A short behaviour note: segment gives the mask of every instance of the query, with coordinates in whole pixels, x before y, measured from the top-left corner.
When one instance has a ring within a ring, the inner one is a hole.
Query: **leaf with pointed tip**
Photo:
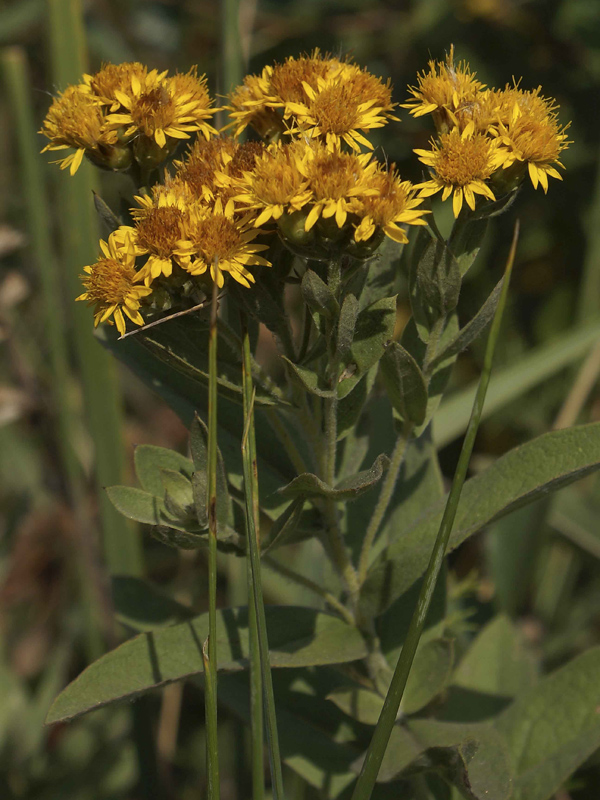
[[[403,420],[419,425],[423,423],[427,411],[428,395],[425,380],[419,366],[411,355],[397,342],[392,342],[386,350],[380,362],[382,374],[389,398],[394,408]]]
[[[193,469],[192,461],[174,450],[152,445],[138,445],[134,451],[134,462],[136,475],[143,489],[156,497],[163,497],[165,488],[161,476],[161,470],[165,469],[176,472],[190,480]]]
[[[548,433],[514,449],[497,460],[491,467],[467,481],[463,489],[449,545],[449,552],[490,522],[600,468],[600,422]],[[361,602],[365,613],[375,615],[385,609],[425,572],[445,507],[445,500],[399,535],[386,552],[372,564],[362,590]]]
[[[402,699],[401,710],[406,715],[415,714],[426,706],[445,689],[450,677],[454,661],[454,643],[452,639],[440,638],[424,642],[418,648]]]
[[[375,692],[364,688],[358,685],[353,686],[343,686],[336,689],[326,697],[346,714],[361,723],[370,726],[376,725],[385,699]]]
[[[152,689],[202,672],[202,645],[208,634],[208,614],[204,614],[184,623],[141,634],[127,641],[86,668],[56,699],[46,720],[49,724],[74,718],[95,708],[139,695]],[[314,609],[290,606],[266,606],[265,610],[271,663],[273,668],[345,663],[363,658],[368,652],[363,638],[358,630],[337,617]],[[218,669],[229,671],[247,668],[249,647],[247,607],[235,609],[222,609],[217,612]]]
[[[504,280],[504,276],[497,284],[483,305],[472,319],[461,329],[453,340],[440,349],[438,353],[431,363],[431,367],[435,367],[447,359],[457,355],[471,344],[483,331],[491,321],[495,313],[500,297]]]
[[[193,505],[193,496],[191,480],[187,477],[176,471],[171,469],[161,468],[160,472],[163,485],[163,494],[166,493],[177,505],[183,509],[187,509]]]
[[[156,540],[172,548],[187,550],[192,550],[204,548],[208,546],[207,532],[200,532],[196,533],[178,529],[165,525],[157,525],[152,527],[150,533]]]
[[[339,501],[349,501],[353,500],[372,487],[378,482],[389,465],[388,455],[380,454],[371,467],[343,480],[334,487],[330,486],[313,473],[303,473],[296,478],[286,486],[279,490],[281,495],[287,497],[301,496],[305,498],[320,497],[327,497]]]
[[[507,741],[515,775],[513,800],[550,800],[568,778],[600,745],[600,647],[595,647],[574,659],[563,667],[547,676],[523,694],[497,718],[496,727]]]
[[[334,396],[334,392],[325,384],[317,373],[303,366],[294,363],[285,356],[281,356],[286,365],[289,374],[291,378],[301,390],[305,391],[323,398],[330,398]]]
[[[102,198],[93,190],[93,198],[95,209],[106,228],[109,234],[110,234],[119,228],[123,223]]]
[[[353,341],[359,309],[359,304],[357,298],[352,294],[348,294],[344,299],[340,312],[337,328],[336,351],[338,359],[344,359],[349,352]]]
[[[262,555],[266,555],[271,549],[285,544],[287,539],[291,536],[296,528],[304,506],[304,497],[296,497],[287,507],[282,513],[273,523],[269,531],[268,540],[262,544]]]
[[[308,269],[303,276],[301,284],[302,294],[305,301],[311,310],[329,318],[335,317],[339,312],[339,305],[332,292],[325,282],[320,278],[314,270]]]

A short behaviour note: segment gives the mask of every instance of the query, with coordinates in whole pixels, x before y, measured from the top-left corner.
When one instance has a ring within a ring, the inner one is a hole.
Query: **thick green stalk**
[[[273,796],[274,800],[283,800],[284,796],[282,771],[272,678],[271,674],[266,623],[262,587],[259,542],[259,501],[256,444],[254,422],[254,392],[252,379],[250,342],[245,322],[243,320],[243,404],[245,419],[245,425],[242,446],[245,504],[246,508],[248,554],[250,563],[252,599],[255,611],[256,635],[258,641],[259,659],[262,682],[267,738],[270,762]]]
[[[372,546],[382,521],[387,510],[395,488],[410,433],[405,429],[398,437],[393,451],[388,469],[383,482],[379,498],[368,526],[360,553],[358,569],[358,579],[360,586],[364,582],[369,565],[369,557]]]
[[[207,738],[208,786],[208,800],[218,800],[220,795],[219,776],[219,762],[217,742],[217,674],[218,664],[216,618],[217,574],[217,404],[218,397],[217,370],[217,344],[218,340],[217,325],[218,301],[218,289],[216,279],[213,284],[211,310],[209,348],[208,434],[208,466],[207,511],[209,530],[208,543],[209,613],[209,636],[203,647],[207,654],[204,659],[205,677],[205,698]]]
[[[73,338],[83,385],[86,412],[95,450],[96,483],[102,523],[104,553],[110,573],[140,574],[142,570],[141,539],[124,517],[115,510],[104,491],[105,486],[122,482],[123,471],[122,408],[115,366],[110,357],[94,339],[91,310],[83,303],[72,303]],[[65,270],[67,292],[71,301],[81,292],[79,277],[84,266],[97,260],[98,232],[92,193],[94,187],[93,168],[84,160],[76,175],[60,174],[59,215],[61,225],[63,254],[61,260]],[[49,30],[53,70],[53,84],[62,90],[69,84],[79,83],[86,68],[84,32],[80,0],[48,0]]]
[[[423,629],[426,617],[444,558],[474,444],[492,368],[493,358],[507,296],[518,236],[519,225],[517,221],[505,273],[505,279],[501,296],[488,339],[483,367],[477,394],[443,517],[417,603],[402,650],[357,782],[351,800],[368,800],[371,796],[388,743],[397,718],[398,711]]]
[[[53,411],[57,419],[57,444],[68,493],[81,535],[81,563],[77,571],[87,619],[85,627],[87,656],[91,662],[99,657],[104,649],[99,623],[103,613],[98,582],[95,578],[92,547],[92,522],[86,506],[83,476],[73,449],[74,434],[73,425],[78,423],[76,413],[69,398],[70,375],[67,338],[57,264],[50,231],[47,209],[47,200],[42,171],[42,163],[30,95],[30,83],[25,52],[20,48],[13,47],[2,53],[2,69],[15,124],[31,249],[40,286],[45,319],[44,328],[47,337],[53,406]]]

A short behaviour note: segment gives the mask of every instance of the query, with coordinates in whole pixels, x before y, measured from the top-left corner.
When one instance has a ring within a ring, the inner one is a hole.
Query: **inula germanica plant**
[[[102,169],[127,172],[135,184],[126,218],[95,200],[108,231],[95,263],[82,266],[83,300],[92,306],[100,340],[166,400],[190,427],[190,458],[159,447],[139,446],[134,456],[140,488],[114,486],[107,490],[114,505],[170,548],[208,549],[208,615],[161,598],[149,584],[132,577],[115,597],[116,612],[138,635],[94,663],[57,698],[48,720],[59,721],[183,678],[202,677],[206,700],[208,797],[219,796],[217,701],[249,725],[253,735],[253,780],[247,796],[263,797],[263,731],[270,762],[273,797],[284,797],[282,759],[324,797],[548,800],[600,744],[600,649],[591,650],[548,676],[540,678],[515,626],[505,617],[493,618],[479,633],[454,594],[447,596],[444,555],[493,520],[600,466],[600,424],[550,432],[505,454],[485,470],[464,481],[489,377],[518,236],[505,243],[506,273],[470,320],[457,313],[463,277],[474,262],[492,218],[508,211],[525,183],[547,191],[550,179],[561,179],[561,154],[569,144],[554,101],[518,82],[497,90],[486,86],[452,54],[419,75],[404,104],[392,100],[392,86],[349,60],[314,52],[250,74],[224,103],[231,120],[221,133],[213,128],[214,107],[203,76],[152,71],[138,63],[105,66],[55,98],[43,126],[48,151],[61,151],[60,167],[74,173],[85,156]],[[456,357],[491,325],[481,382],[451,490],[446,498],[431,425]],[[372,130],[397,124],[402,108],[432,124],[430,148],[414,150],[424,170],[421,182],[412,184],[372,146]],[[248,606],[216,609],[217,550],[227,559],[247,559]],[[312,607],[264,605],[261,572],[272,569],[314,593]],[[448,200],[455,222],[447,239],[440,234],[432,211]],[[398,292],[405,286],[413,315],[402,330],[396,314]],[[308,550],[313,562],[291,567],[290,554]],[[268,332],[277,352],[256,351]]]

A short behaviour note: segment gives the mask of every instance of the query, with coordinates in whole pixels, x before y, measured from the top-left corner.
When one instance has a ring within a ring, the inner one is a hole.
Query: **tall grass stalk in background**
[[[2,70],[10,106],[13,112],[22,173],[30,244],[39,283],[44,311],[50,369],[50,385],[53,397],[53,412],[56,416],[57,428],[56,442],[66,481],[67,489],[80,533],[82,562],[77,572],[86,614],[85,634],[87,655],[90,661],[101,655],[103,648],[101,629],[102,604],[98,592],[98,582],[90,579],[94,569],[90,534],[92,523],[86,507],[83,477],[73,447],[75,434],[76,412],[70,399],[69,386],[71,380],[68,351],[68,332],[65,326],[59,274],[46,211],[47,205],[39,143],[30,96],[30,80],[25,51],[15,47],[2,52]]]
[[[122,436],[122,408],[115,365],[94,338],[90,310],[78,303],[73,310],[73,336],[82,383],[89,428],[94,443],[95,473],[101,518],[103,550],[110,574],[142,574],[142,555],[140,537],[114,508],[106,496],[104,487],[121,481],[124,465],[124,444]],[[97,218],[93,203],[94,178],[92,165],[85,163],[71,181],[60,181],[59,219],[62,237],[62,265],[70,298],[75,298],[79,292],[82,265],[92,263],[97,256],[98,238]],[[86,67],[85,44],[80,0],[48,0],[49,32],[53,69],[53,85],[61,89],[79,80]]]
[[[519,232],[519,225],[517,221],[505,271],[505,276],[501,295],[489,335],[479,384],[467,430],[439,530],[407,634],[385,700],[378,722],[365,757],[361,772],[352,796],[352,800],[369,800],[373,791],[381,765],[397,716],[434,592],[441,570],[470,461],[489,383],[496,344],[498,340],[503,313],[506,303]]]

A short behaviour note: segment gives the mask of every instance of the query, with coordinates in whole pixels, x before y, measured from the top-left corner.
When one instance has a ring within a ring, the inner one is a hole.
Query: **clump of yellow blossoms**
[[[477,198],[489,203],[518,184],[528,172],[533,184],[547,190],[549,177],[559,178],[560,154],[568,145],[565,127],[559,125],[556,105],[537,90],[526,92],[517,85],[500,90],[487,88],[464,63],[455,64],[452,49],[444,62],[430,62],[428,70],[420,74],[405,106],[414,117],[432,114],[437,133],[429,150],[414,151],[431,172],[428,179],[415,186],[400,176],[395,167],[375,158],[370,133],[396,119],[391,85],[346,59],[331,57],[317,51],[264,68],[260,75],[249,75],[227,100],[233,134],[218,133],[210,122],[216,111],[203,78],[193,68],[186,74],[159,72],[137,63],[108,64],[56,97],[40,130],[50,141],[44,150],[73,150],[58,162],[73,174],[85,157],[104,169],[129,170],[138,188],[128,221],[112,232],[97,262],[85,268],[83,299],[95,306],[95,323],[112,322],[123,335],[127,320],[138,326],[180,304],[196,303],[210,294],[212,284],[224,288],[228,279],[251,289],[261,269],[271,266],[272,243],[280,238],[296,255],[326,261],[337,251],[362,259],[373,255],[385,235],[399,244],[407,243],[407,226],[427,225],[425,199],[440,191],[443,201],[451,197],[455,216],[475,210]],[[180,141],[194,137],[187,151],[167,165]],[[241,143],[237,137],[250,126],[261,139]],[[164,168],[161,182],[146,186],[148,177],[161,164]]]
[[[463,63],[455,64],[452,48],[445,62],[430,62],[429,70],[418,76],[418,85],[409,89],[411,96],[404,106],[415,116],[432,114],[439,140],[433,140],[431,150],[415,150],[421,161],[430,168],[431,178],[420,185],[420,197],[427,197],[441,190],[443,200],[452,196],[455,217],[460,213],[464,201],[474,211],[476,194],[495,201],[497,188],[504,193],[518,186],[527,171],[535,189],[539,185],[547,192],[549,177],[562,178],[556,167],[564,168],[559,160],[561,152],[568,147],[566,127],[559,124],[555,102],[541,96],[539,87],[531,92],[507,85],[503,90],[487,89]]]

